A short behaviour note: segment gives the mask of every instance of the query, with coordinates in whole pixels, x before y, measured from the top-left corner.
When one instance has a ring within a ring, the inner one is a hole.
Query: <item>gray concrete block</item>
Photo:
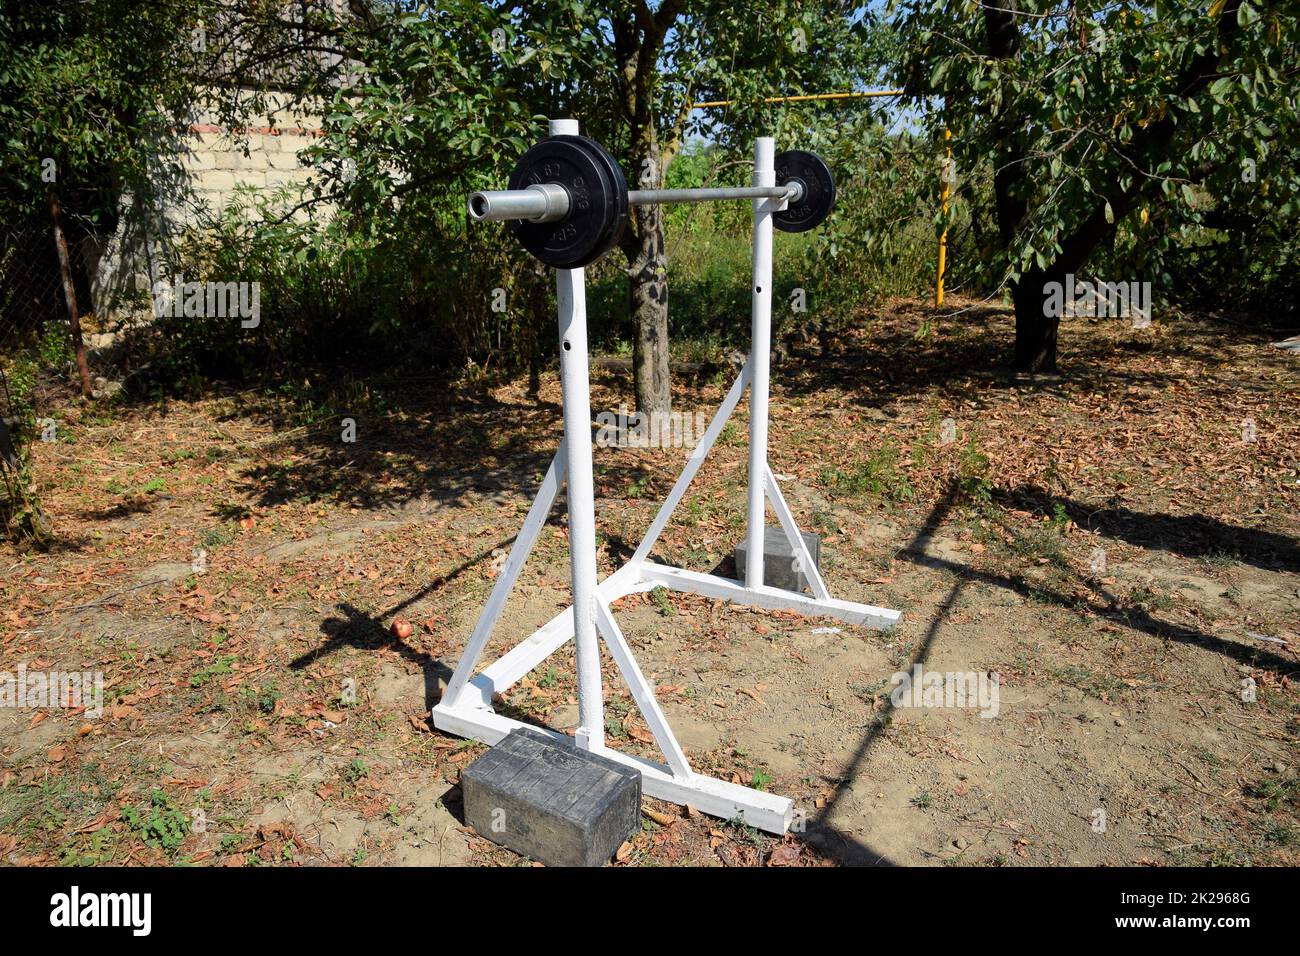
[[[799,592],[810,586],[807,577],[801,570],[795,570],[794,549],[790,545],[782,528],[767,525],[764,530],[764,585]],[[738,579],[743,582],[745,578],[749,543],[746,536],[736,547],[734,555]],[[820,536],[810,532],[800,532],[816,568],[820,572]]]
[[[618,848],[640,825],[641,775],[635,770],[538,731],[525,729],[514,731],[462,771],[461,780],[466,820],[484,838],[551,866],[601,866],[608,862]]]

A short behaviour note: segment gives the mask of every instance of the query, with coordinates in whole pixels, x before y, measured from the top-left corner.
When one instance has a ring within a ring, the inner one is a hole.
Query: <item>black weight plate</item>
[[[626,189],[616,165],[600,145],[583,136],[557,136],[548,138],[529,149],[521,158],[509,180],[509,189],[522,189],[534,183],[554,183],[564,187],[570,196],[570,211],[563,220],[551,222],[510,221],[509,226],[526,250],[546,264],[558,268],[571,269],[588,265],[604,254],[621,235],[626,219],[627,202]]]
[[[606,234],[603,238],[600,251],[596,254],[596,260],[620,243],[628,222],[630,208],[628,198],[628,189],[624,175],[616,159],[595,140],[586,139],[586,144],[598,154],[609,174],[616,200],[615,215]]]
[[[774,214],[774,226],[784,232],[801,232],[810,230],[825,220],[833,210],[836,194],[834,178],[827,164],[817,155],[808,151],[792,150],[779,154],[774,161],[776,185],[783,185],[792,180],[798,180],[804,184],[804,194],[798,203],[790,202],[787,209]]]

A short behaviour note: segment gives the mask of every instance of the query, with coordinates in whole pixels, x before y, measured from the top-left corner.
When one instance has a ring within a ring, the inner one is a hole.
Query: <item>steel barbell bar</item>
[[[478,191],[472,194],[468,201],[468,213],[476,222],[524,220],[534,222],[554,222],[564,219],[570,208],[569,193],[561,186],[548,183],[531,185],[521,190]],[[663,190],[632,190],[627,193],[628,204],[634,206],[770,198],[797,203],[802,197],[805,188],[801,182],[793,182],[784,186],[766,187],[704,188]]]
[[[834,205],[835,186],[829,167],[813,153],[790,150],[775,157],[775,185],[725,188],[630,190],[616,160],[596,141],[580,135],[554,135],[540,142],[524,153],[509,178],[508,189],[476,191],[468,198],[467,213],[474,222],[505,222],[527,251],[546,264],[561,269],[579,268],[595,261],[619,243],[624,232],[630,207],[714,201],[773,199],[782,207],[773,217],[775,228],[794,233],[814,228],[828,216]]]

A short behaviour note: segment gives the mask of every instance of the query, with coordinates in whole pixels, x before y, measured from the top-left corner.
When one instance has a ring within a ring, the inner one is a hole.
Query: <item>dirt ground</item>
[[[619,851],[619,865],[1054,865],[1295,864],[1300,856],[1297,659],[1300,624],[1300,363],[1261,334],[1213,317],[1174,316],[1143,330],[1118,321],[1069,320],[1062,330],[1064,376],[1026,381],[997,370],[1012,331],[1008,312],[972,304],[955,318],[901,303],[855,317],[823,346],[798,349],[774,367],[771,463],[802,526],[823,536],[823,572],[833,595],[902,610],[892,633],[659,592],[622,599],[615,610],[695,768],[793,798],[807,825],[783,839],[648,799],[642,830]],[[558,377],[549,373],[535,402],[521,382],[406,380],[344,390],[325,405],[303,402],[321,383],[285,383],[293,398],[223,391],[189,401],[126,398],[54,408],[58,440],[35,447],[35,476],[61,542],[49,553],[0,548],[0,671],[103,671],[105,714],[0,708],[0,857],[13,864],[517,864],[525,862],[468,831],[460,817],[458,774],[482,747],[432,731],[428,719],[560,437]],[[746,417],[739,410],[655,553],[686,568],[732,572],[730,552],[743,533]],[[685,451],[609,449],[596,454],[602,573],[629,556],[682,465]],[[497,629],[493,649],[504,650],[568,603],[563,508],[556,508]],[[995,717],[972,707],[896,707],[890,678],[918,663],[928,671],[991,674],[999,694]],[[514,716],[564,730],[577,720],[571,650],[563,649],[497,703]],[[647,728],[606,656],[607,735],[612,747],[653,755]],[[678,383],[676,408],[713,410],[730,382],[726,371]],[[615,369],[595,373],[594,410],[630,401],[629,378]]]

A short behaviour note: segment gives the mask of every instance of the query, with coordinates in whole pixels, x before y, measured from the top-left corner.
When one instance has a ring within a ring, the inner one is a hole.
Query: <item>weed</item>
[[[156,789],[151,792],[149,803],[142,808],[132,807],[123,808],[121,817],[146,845],[162,850],[172,856],[187,837],[190,829],[190,821],[187,814],[174,806],[169,796],[162,789]]]
[[[855,497],[871,495],[888,498],[898,502],[910,500],[915,496],[915,491],[910,481],[898,468],[898,449],[891,441],[878,448],[868,459],[847,469],[828,467],[822,469],[820,475],[821,483],[835,493]]]
[[[1300,843],[1300,832],[1292,825],[1277,821],[1269,821],[1261,830],[1261,835],[1266,842],[1276,844],[1280,846],[1294,846]]]
[[[212,659],[208,665],[195,672],[190,679],[190,686],[196,688],[202,687],[209,683],[213,678],[233,673],[232,666],[237,659],[236,655],[218,655]]]
[[[230,532],[223,528],[204,528],[199,532],[198,539],[200,545],[205,548],[214,549],[229,543],[233,537]]]
[[[1046,667],[1047,672],[1057,680],[1074,687],[1092,697],[1107,702],[1114,700],[1124,692],[1125,686],[1122,681],[1112,675],[1095,672],[1080,666],[1071,664],[1058,668],[1050,666]]]
[[[958,464],[958,486],[961,494],[975,504],[986,505],[991,501],[992,484],[989,478],[989,459],[979,448],[977,436],[973,434],[963,447]]]
[[[650,591],[650,600],[658,612],[663,616],[671,616],[674,612],[674,608],[668,596],[669,593],[667,588],[662,586],[657,586]]]
[[[1262,800],[1269,811],[1274,812],[1288,804],[1295,805],[1300,804],[1300,785],[1297,778],[1287,778],[1279,777],[1252,784],[1245,788],[1245,793],[1249,796]]]

